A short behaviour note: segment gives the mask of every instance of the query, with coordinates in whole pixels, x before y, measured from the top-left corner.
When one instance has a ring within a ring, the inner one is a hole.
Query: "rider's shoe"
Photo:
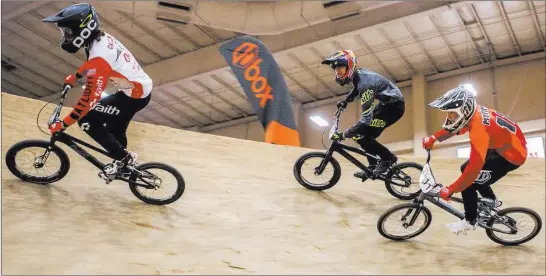
[[[106,182],[108,184],[121,172],[123,168],[137,164],[136,161],[138,157],[137,153],[132,152],[128,152],[128,154],[123,159],[119,160],[114,160],[112,163],[105,165],[102,172],[99,173],[99,177],[103,178]]]
[[[373,171],[374,176],[377,177],[387,172],[390,166],[391,166],[397,162],[398,160],[398,159],[394,154],[391,160],[380,160],[377,166]]]
[[[366,181],[369,178],[365,171],[360,171],[355,173],[354,172],[354,177],[356,177],[362,179],[362,182]]]
[[[462,232],[465,236],[467,233],[467,231],[476,229],[476,223],[473,224],[464,219],[461,220],[453,223],[446,224],[446,228],[458,236]]]

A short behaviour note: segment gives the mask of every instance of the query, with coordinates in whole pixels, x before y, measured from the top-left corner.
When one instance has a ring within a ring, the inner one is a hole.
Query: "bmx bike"
[[[341,168],[339,162],[333,157],[333,153],[337,152],[366,173],[368,177],[361,180],[364,181],[368,178],[374,180],[376,179],[384,181],[387,191],[396,198],[404,200],[408,200],[416,198],[420,193],[417,181],[423,167],[419,164],[412,162],[405,162],[391,165],[387,172],[376,177],[368,167],[351,155],[348,151],[365,156],[380,160],[378,156],[368,153],[361,149],[349,146],[342,143],[333,138],[334,133],[338,131],[339,125],[339,118],[343,110],[338,109],[334,117],[334,123],[329,132],[329,138],[332,142],[325,152],[310,152],[303,155],[295,162],[293,169],[294,175],[299,184],[308,189],[318,191],[326,190],[337,184],[340,179],[341,173]],[[310,178],[319,178],[314,180]],[[416,189],[416,191],[411,190]]]
[[[411,203],[400,204],[393,207],[386,211],[379,219],[377,223],[377,228],[380,234],[385,238],[398,241],[405,240],[415,237],[421,234],[428,228],[431,223],[432,215],[430,211],[424,204],[426,200],[442,209],[459,218],[464,220],[464,214],[448,204],[440,200],[439,195],[442,185],[436,182],[429,163],[431,155],[428,150],[428,157],[419,180],[421,189],[421,194]],[[495,242],[504,245],[518,245],[526,242],[532,239],[539,233],[542,226],[542,222],[540,217],[537,213],[530,209],[521,207],[514,207],[503,209],[498,208],[502,203],[491,199],[483,198],[479,198],[478,205],[478,216],[477,225],[485,230],[488,237]],[[395,229],[389,229],[388,224],[388,220],[392,220],[396,225]],[[462,199],[451,196],[451,200],[457,203],[463,203]],[[531,218],[529,223],[526,223],[525,217]]]
[[[46,185],[61,180],[68,173],[70,166],[70,159],[64,150],[55,143],[59,142],[65,144],[96,167],[102,171],[105,165],[82,147],[86,147],[113,159],[107,151],[100,149],[62,131],[52,136],[49,141],[41,140],[24,140],[15,144],[7,151],[5,159],[7,167],[15,176],[24,181],[36,184]],[[128,183],[131,191],[137,198],[148,204],[163,205],[174,202],[181,197],[185,189],[185,183],[181,174],[173,167],[163,163],[155,162],[130,165],[125,167],[116,175],[106,179],[106,184],[117,179]],[[59,118],[63,104],[70,87],[66,86],[60,98],[60,102],[55,108],[49,120],[49,126]],[[167,181],[174,183],[174,191],[164,192]],[[158,191],[163,191],[163,196],[156,195]]]

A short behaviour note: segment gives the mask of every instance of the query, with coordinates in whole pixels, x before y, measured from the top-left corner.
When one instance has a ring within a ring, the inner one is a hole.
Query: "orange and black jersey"
[[[479,174],[483,167],[488,149],[494,149],[504,158],[509,162],[515,165],[520,166],[526,161],[527,155],[526,141],[522,131],[517,124],[511,121],[498,111],[482,106],[478,105],[475,113],[469,122],[457,135],[461,135],[468,132],[469,134],[471,149],[469,161],[461,176],[450,186],[453,193],[460,192],[464,190],[472,184]],[[439,142],[445,140],[452,136],[447,130],[441,130],[435,134]]]

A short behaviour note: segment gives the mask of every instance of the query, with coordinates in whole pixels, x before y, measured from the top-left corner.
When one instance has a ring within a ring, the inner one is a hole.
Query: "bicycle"
[[[347,151],[380,160],[378,156],[370,154],[361,149],[343,144],[333,138],[334,133],[338,131],[339,127],[339,118],[343,110],[339,108],[334,116],[335,123],[332,126],[329,133],[329,138],[332,142],[325,152],[311,152],[303,155],[294,163],[293,172],[298,183],[304,187],[311,190],[320,191],[331,188],[339,182],[341,174],[341,168],[338,161],[333,157],[333,153],[337,152],[366,173],[367,178],[362,178],[362,182],[366,181],[368,178],[374,180],[378,179],[384,181],[387,191],[396,198],[404,200],[410,200],[415,198],[419,195],[419,191],[411,192],[403,191],[407,188],[411,188],[418,185],[412,185],[413,178],[417,179],[419,173],[412,177],[403,170],[410,169],[415,169],[420,173],[422,170],[422,166],[413,162],[405,162],[391,165],[386,173],[376,177],[368,167],[359,161],[349,153]],[[313,167],[313,176],[322,178],[325,171],[330,171],[330,166],[333,171],[331,176],[325,183],[315,183],[305,178],[302,172],[302,168],[306,162],[312,159],[319,159],[318,165]],[[392,181],[395,180],[400,182]]]
[[[443,186],[435,181],[429,161],[430,162],[431,155],[429,149],[427,160],[419,180],[421,189],[421,194],[415,199],[413,203],[400,204],[389,209],[380,217],[377,224],[377,228],[380,234],[385,238],[397,241],[410,239],[419,235],[425,231],[431,223],[432,215],[429,209],[424,205],[424,201],[428,201],[460,219],[464,219],[464,214],[443,201],[440,201],[439,192]],[[478,226],[485,229],[487,236],[494,242],[505,245],[518,245],[526,242],[534,238],[539,232],[542,226],[542,222],[540,217],[537,213],[530,209],[521,207],[514,207],[503,209],[498,209],[502,204],[502,202],[480,197],[478,203]],[[528,234],[519,239],[511,240],[507,239],[523,231],[523,227],[517,226],[522,220],[515,219],[517,213],[530,216],[535,225]],[[395,222],[401,223],[401,231],[410,229],[416,229],[409,233],[394,233],[390,230],[386,230],[386,223],[390,216],[394,217]],[[463,199],[451,196],[451,200],[457,203],[463,203]],[[399,211],[402,211],[400,215],[392,216]],[[423,222],[415,227],[418,220]],[[508,237],[502,237],[503,233]]]
[[[86,147],[113,159],[108,152],[87,143],[62,131],[52,135],[50,141],[40,140],[24,140],[15,144],[7,151],[5,159],[7,167],[15,176],[24,181],[36,184],[46,185],[60,180],[67,175],[70,167],[70,159],[64,150],[55,143],[59,142],[65,144],[96,167],[102,172],[105,165],[82,147]],[[173,167],[163,163],[154,162],[126,166],[119,174],[105,178],[107,184],[114,180],[120,180],[128,183],[131,191],[137,198],[148,204],[161,205],[169,204],[179,199],[185,190],[185,183],[181,174]],[[176,183],[176,190],[165,197],[154,197],[156,192],[163,188],[166,177],[172,176]],[[66,96],[71,87],[67,86],[63,89],[60,102],[55,108],[48,122],[49,126],[58,119]],[[52,156],[58,158],[59,168],[50,173],[48,165],[52,163]],[[21,164],[21,160],[26,156],[34,156],[32,164]],[[39,150],[38,156],[31,151],[32,147]],[[47,175],[41,176],[39,170],[47,170]],[[36,174],[23,170],[27,168],[36,171]],[[154,191],[152,196],[145,194],[148,190]],[[156,176],[163,171],[164,176]],[[158,171],[153,173],[149,171]]]

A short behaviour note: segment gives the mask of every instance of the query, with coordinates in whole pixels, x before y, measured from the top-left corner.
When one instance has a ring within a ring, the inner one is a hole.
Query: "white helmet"
[[[470,121],[476,110],[477,103],[473,92],[464,87],[464,84],[457,87],[446,92],[446,93],[429,104],[429,106],[445,112],[454,112],[458,114],[458,117],[454,120],[450,120],[447,118],[442,127],[452,133],[457,133]]]

